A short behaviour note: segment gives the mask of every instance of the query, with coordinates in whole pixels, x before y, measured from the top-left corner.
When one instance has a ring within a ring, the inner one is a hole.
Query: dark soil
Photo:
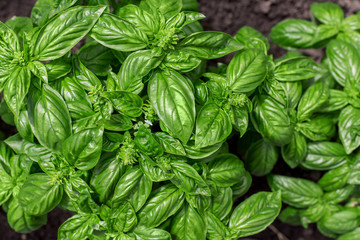
[[[255,28],[267,36],[272,26],[282,20],[289,18],[296,18],[309,19],[309,7],[313,0],[198,0],[200,4],[200,11],[208,17],[201,22],[206,30],[214,30],[223,31],[233,35],[243,26],[247,25]],[[57,239],[57,228],[72,214],[56,209],[48,215],[48,224],[40,229],[29,234],[25,235],[16,233],[8,226],[5,213],[0,210],[0,240],[53,240]],[[327,240],[316,229],[316,225],[311,225],[306,229],[299,227],[293,227],[276,220],[270,227],[261,233],[251,238],[255,240]],[[0,0],[0,20],[3,22],[15,15],[22,16],[30,16],[31,8],[37,0]],[[319,178],[320,173],[300,170],[290,170],[284,163],[280,162],[273,168],[276,173],[306,178],[315,180]],[[360,10],[360,1],[356,0],[327,0],[338,3],[344,10],[346,15],[350,15]],[[247,196],[258,191],[265,191],[269,190],[265,178],[254,178],[252,187]],[[281,56],[285,51],[272,44],[270,53],[277,57]],[[322,55],[322,51],[310,50],[304,53],[318,60]],[[0,123],[1,131],[8,135],[14,131],[3,123]],[[228,62],[230,58],[225,58],[224,61]],[[284,238],[280,235],[287,236]]]

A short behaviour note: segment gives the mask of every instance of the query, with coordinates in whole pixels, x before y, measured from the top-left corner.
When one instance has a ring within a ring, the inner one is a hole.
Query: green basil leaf
[[[349,16],[345,18],[342,22],[341,27],[341,28],[346,31],[343,32],[348,32],[352,30],[356,30],[360,29],[360,19],[359,14],[356,14]]]
[[[207,235],[208,239],[216,239],[220,240],[225,239],[230,235],[230,232],[227,226],[226,226],[213,214],[209,211],[207,213],[206,211],[207,227]]]
[[[89,98],[86,92],[83,88],[81,82],[77,81],[79,79],[69,78],[71,77],[66,77],[60,81],[59,82],[59,92],[66,102],[78,102],[87,103],[90,108],[91,108],[91,103]]]
[[[60,151],[62,142],[69,136],[71,135],[71,121],[69,112],[65,103],[59,93],[58,93],[48,85],[43,85],[42,95],[40,99],[37,103],[35,107],[34,118],[34,134],[41,144],[46,147],[52,150],[56,151]]]
[[[354,230],[344,234],[337,238],[337,240],[351,240],[360,238],[360,227],[359,227],[355,229]]]
[[[30,215],[25,212],[24,209],[19,204],[16,198],[15,198],[10,202],[9,207],[7,214],[7,220],[11,228],[15,230],[16,232],[24,234],[29,233],[37,229],[46,224],[47,220],[47,215],[35,216]]]
[[[273,145],[263,139],[261,139],[252,143],[248,149],[245,156],[245,164],[246,168],[252,175],[259,176],[264,176],[271,172],[278,159],[279,154],[277,148]]]
[[[44,25],[49,18],[57,13],[70,7],[78,2],[77,0],[61,0],[63,1],[55,0],[57,1],[49,0],[38,0],[35,4],[31,12],[31,19],[34,24],[40,26]]]
[[[281,195],[282,201],[294,207],[301,208],[305,208],[318,203],[323,195],[323,191],[319,185],[311,181],[304,179],[284,176],[278,175],[268,175],[268,182],[272,190],[275,191],[281,190]]]
[[[304,161],[300,164],[307,169],[316,170],[328,170],[339,167],[347,162],[348,158],[343,146],[341,144],[334,142],[308,142],[307,154]]]
[[[6,139],[5,142],[8,145],[14,150],[16,154],[21,155],[25,155],[31,160],[35,162],[36,162],[41,159],[42,160],[46,160],[50,158],[51,156],[51,152],[42,146],[38,144],[34,143],[22,138],[19,134],[16,134]]]
[[[125,171],[125,165],[120,161],[116,158],[114,154],[106,154],[101,157],[98,163],[93,170],[93,174],[90,181],[91,186],[95,191],[98,195],[100,202],[104,203],[111,198],[114,192],[116,185],[118,181]]]
[[[206,240],[206,229],[207,229],[205,220],[204,220],[202,215],[194,208],[188,204],[184,204],[182,208],[173,218],[171,224],[171,234],[175,237],[172,239],[191,240]]]
[[[318,226],[320,225],[322,229],[328,231],[333,234],[345,234],[357,228],[358,226],[358,221],[359,215],[356,209],[348,208],[341,211],[330,214],[329,214],[324,217],[319,221]]]
[[[253,91],[263,82],[267,73],[267,57],[262,50],[258,49],[249,49],[240,52],[235,55],[231,61],[227,69],[226,76],[227,74],[227,85],[232,91],[244,93]]]
[[[92,91],[102,85],[100,81],[96,75],[87,68],[85,66],[80,60],[79,58],[74,58],[74,72],[75,78],[79,84],[80,85],[85,89],[89,91]]]
[[[52,177],[49,176],[43,173],[37,173],[29,176],[24,184],[21,188],[18,195],[19,204],[23,207],[28,214],[38,216],[46,214],[53,210],[60,202],[63,194],[63,186],[58,183],[54,183]]]
[[[314,23],[307,21],[299,19],[288,19],[276,24],[271,30],[270,35],[270,40],[281,47],[286,48],[311,48],[314,43],[314,38],[316,33],[317,27]]]
[[[106,47],[120,51],[126,51],[124,52],[134,51],[138,50],[143,49],[148,45],[148,40],[146,36],[142,31],[138,29],[132,24],[123,19],[122,19],[117,16],[112,14],[104,13],[99,19],[91,31],[90,36],[98,42]]]
[[[166,169],[160,168],[160,166],[145,154],[141,154],[139,158],[140,167],[143,173],[150,179],[154,182],[160,182],[172,179],[174,176],[174,174],[167,171]]]
[[[271,224],[275,219],[278,215],[281,209],[281,195],[279,191],[271,193],[262,192],[255,194],[248,198],[243,202],[238,205],[233,212],[230,218],[229,227],[232,237],[233,238],[238,238],[253,235],[263,230]]]
[[[322,2],[324,3],[318,2],[320,3],[312,3],[310,7],[312,13],[315,17],[317,19],[322,23],[324,24],[335,25],[339,26],[344,18],[344,13],[339,5],[338,5],[334,3],[326,2]]]
[[[360,121],[360,110],[351,106],[348,106],[340,112],[339,120],[338,124],[339,128],[339,136],[347,154],[349,154],[354,151],[354,150],[360,146],[360,137],[359,133]]]
[[[19,52],[20,50],[20,44],[18,39],[16,35],[12,29],[8,26],[5,24],[1,22],[0,25],[0,49],[2,50],[1,57],[9,56],[13,56],[15,52]]]
[[[147,50],[137,51],[129,55],[124,62],[121,67],[117,76],[114,80],[115,80],[116,90],[120,90],[127,91],[131,92],[135,94],[139,94],[142,90],[144,86],[142,80],[151,70],[156,68],[160,64],[162,60],[161,54],[156,50]]]
[[[103,132],[103,128],[99,127],[95,128],[82,130],[72,135],[63,142],[62,147],[62,154],[70,164],[81,170],[88,170],[92,168],[96,165],[100,158],[102,147]]]
[[[81,48],[78,53],[78,55],[80,60],[85,66],[87,68],[91,71],[100,76],[106,76],[112,69],[111,64],[113,64],[115,59],[114,55],[112,53],[111,49],[109,49],[105,47],[94,41],[95,42],[90,42],[81,47]]]
[[[11,111],[12,111],[14,115],[19,115],[21,109],[24,103],[24,100],[29,90],[31,77],[30,72],[27,68],[18,67],[13,70],[13,71],[9,77],[9,79],[6,84],[4,90],[4,98]]]
[[[130,118],[122,115],[120,114],[112,114],[110,120],[103,121],[103,125],[106,130],[115,131],[126,131],[133,128],[133,126],[132,122]]]
[[[34,136],[32,132],[31,126],[28,118],[28,114],[27,110],[22,110],[19,115],[14,117],[15,123],[15,125],[19,134],[25,139],[31,142],[33,142]]]
[[[323,105],[319,111],[324,112],[331,112],[343,109],[344,108],[348,105],[349,101],[346,92],[339,90],[334,89],[330,89],[329,92],[329,97],[327,102]]]
[[[305,137],[300,134],[301,133],[295,132],[289,144],[282,146],[281,149],[282,156],[284,160],[291,168],[295,168],[296,167],[302,162],[306,155],[307,149],[307,143]]]
[[[176,49],[181,52],[185,52],[198,58],[203,59],[212,59],[219,58],[228,54],[235,51],[240,50],[243,46],[234,39],[229,35],[225,33],[212,31],[204,31],[202,32],[197,32],[190,35],[183,39],[180,43],[176,45]]]
[[[225,140],[231,134],[232,128],[231,122],[229,117],[227,113],[220,108],[214,103],[209,103],[202,107],[198,114],[196,121],[195,147],[201,148],[216,144]]]
[[[105,9],[103,6],[97,7],[77,6],[64,11],[55,16],[45,25],[40,29],[38,34],[36,34],[36,38],[32,40],[34,47],[31,52],[38,61],[45,61],[55,59],[63,56],[73,47],[89,32]]]
[[[76,214],[70,218],[65,221],[59,228],[58,233],[58,239],[60,240],[71,239],[75,239],[84,240],[91,236],[94,230],[93,225],[98,224],[99,220],[97,216],[96,215],[88,214]]]
[[[246,132],[248,127],[249,121],[249,117],[248,110],[243,108],[236,107],[232,107],[230,113],[230,115],[233,127],[239,132],[240,132],[240,137],[242,137]],[[249,103],[251,103],[250,100]]]
[[[48,76],[48,81],[53,81],[65,76],[72,71],[72,67],[69,61],[65,60],[67,59],[60,58],[52,61],[49,63],[45,65]]]
[[[297,226],[301,225],[301,223],[300,214],[301,210],[294,208],[290,207],[286,207],[281,213],[279,216],[279,220],[283,222],[293,226]]]
[[[162,63],[167,67],[171,69],[173,69],[180,72],[187,72],[191,71],[200,65],[202,61],[198,58],[186,52],[183,52],[179,50],[174,50],[176,51],[172,51],[167,54],[166,55]]]
[[[327,46],[326,50],[327,56],[329,60],[329,68],[332,75],[335,79],[341,86],[345,86],[348,83],[359,86],[360,72],[360,55],[356,49],[353,45],[344,41],[338,40],[332,40]]]
[[[329,96],[329,91],[326,85],[321,81],[318,81],[315,83],[307,89],[301,98],[299,103],[298,106],[297,117],[298,121],[302,121],[307,119],[318,109],[326,102]]]
[[[38,61],[33,61],[28,64],[28,67],[35,76],[43,81],[43,82],[48,83],[47,69],[46,69],[45,65]]]
[[[315,61],[314,61],[310,58],[302,56],[299,56],[299,57],[287,59],[284,61],[282,61],[276,65],[274,72],[274,76],[276,80],[281,81],[295,81],[308,79],[313,77],[317,75],[318,74],[318,70],[316,68],[317,65]]]
[[[122,7],[120,8],[118,12],[118,16],[123,19],[125,19],[131,23],[148,36],[152,36],[157,33],[159,32],[160,28],[159,19],[153,15],[133,4],[129,4]]]
[[[174,138],[168,134],[164,132],[156,132],[155,135],[165,152],[172,154],[177,155],[185,156],[186,154],[183,146],[180,141]]]
[[[104,92],[103,91],[102,96],[110,100],[114,107],[118,112],[130,117],[137,117],[141,115],[142,113],[142,107],[143,103],[141,98],[137,95],[126,91],[115,91],[113,92]]]
[[[33,25],[31,19],[27,17],[15,16],[13,16],[13,17],[9,19],[4,23],[8,26],[15,32],[18,37],[18,38],[22,39],[24,35],[24,34],[29,32],[33,29]]]
[[[149,156],[159,157],[159,156],[163,155],[164,151],[161,145],[157,141],[152,134],[150,129],[146,128],[145,125],[141,125],[138,130],[135,136],[134,141],[135,145],[143,152]]]
[[[121,177],[116,186],[112,200],[112,205],[115,206],[122,201],[129,201],[137,213],[141,209],[147,200],[151,192],[152,188],[152,182],[147,176],[142,173],[141,169],[137,166],[128,169]]]
[[[244,26],[236,33],[235,38],[237,40],[242,44],[243,44],[245,49],[251,49],[255,48],[263,50],[265,53],[269,50],[270,46],[269,42],[268,42],[267,38],[258,31],[253,28],[248,26]]]
[[[154,195],[145,205],[140,211],[138,215],[139,219],[139,225],[144,226],[148,228],[157,227],[168,218],[173,215],[179,210],[183,203],[185,198],[184,194],[181,190],[174,186],[170,185],[166,185],[154,193]]]
[[[308,224],[317,222],[325,215],[328,210],[326,205],[322,203],[318,203],[314,205],[309,207],[309,208],[300,211],[300,219],[301,223],[304,227],[308,227]]]
[[[331,170],[325,173],[318,182],[319,185],[326,191],[333,191],[344,187],[348,181],[351,170],[350,166],[346,164],[343,165],[337,168]]]
[[[238,183],[232,186],[233,193],[233,197],[234,199],[242,196],[249,190],[252,183],[252,178],[250,173],[246,171],[245,171],[244,175],[243,175]]]
[[[209,164],[209,172],[206,178],[213,181],[217,186],[222,187],[230,187],[239,182],[244,174],[245,174],[245,170],[242,161],[238,157],[234,155],[229,153],[225,153],[218,156],[212,161]]]
[[[183,191],[189,194],[193,194],[195,195],[199,194],[207,196],[211,195],[210,189],[206,183],[196,170],[191,166],[186,163],[178,161],[176,162],[171,162],[170,164],[174,173],[174,177],[171,180],[171,182]]]
[[[171,234],[166,231],[162,229],[151,228],[137,227],[133,230],[134,235],[136,236],[136,240],[170,240],[172,239]]]
[[[233,192],[231,188],[230,187],[224,188],[218,187],[217,190],[217,195],[212,197],[212,202],[211,211],[220,221],[224,221],[229,215],[232,209],[233,205]]]
[[[182,7],[182,1],[172,0],[145,0],[140,2],[140,8],[150,13],[154,13],[158,11],[167,19],[172,18],[170,17],[174,16],[179,13]]]
[[[222,142],[203,148],[196,148],[194,144],[192,143],[185,145],[184,144],[185,153],[186,151],[186,156],[191,159],[203,159],[210,156],[219,150],[223,144],[223,142]]]
[[[191,135],[195,124],[195,100],[190,82],[178,73],[172,70],[168,71],[158,72],[152,76],[149,82],[148,91],[150,101],[155,111],[163,123],[171,132],[168,132],[173,136],[179,138],[184,143],[186,144]]]
[[[340,203],[348,199],[353,193],[355,189],[355,186],[353,185],[347,185],[346,187],[342,188],[329,192],[325,193],[324,196],[325,201],[326,201],[333,204]]]
[[[255,96],[253,100],[254,109],[251,115],[251,119],[253,124],[257,130],[263,137],[268,139],[275,145],[280,146],[290,143],[294,130],[290,120],[287,109],[281,104],[272,98],[264,95]]]
[[[330,138],[334,136],[336,131],[334,123],[332,119],[331,119],[327,116],[318,116],[308,121],[301,123],[298,124],[299,129],[300,127],[300,132],[305,136],[313,141],[321,141],[330,140]]]

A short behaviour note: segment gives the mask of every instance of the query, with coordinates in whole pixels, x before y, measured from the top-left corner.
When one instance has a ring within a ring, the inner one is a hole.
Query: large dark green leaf
[[[47,220],[47,215],[35,216],[30,215],[25,212],[23,207],[20,206],[17,200],[18,199],[14,199],[9,203],[9,208],[7,214],[7,219],[8,223],[12,229],[19,233],[23,233],[24,234],[29,233],[37,229],[46,224]]]
[[[245,160],[245,164],[246,168],[252,175],[259,176],[263,176],[270,173],[277,161],[278,157],[278,151],[276,147],[269,142],[263,139],[261,139],[252,143],[246,152]]]
[[[230,118],[226,112],[219,107],[214,103],[209,103],[202,107],[198,114],[196,121],[195,147],[201,148],[216,144],[225,140],[231,134],[232,128],[231,122]]]
[[[199,194],[209,196],[211,195],[210,189],[206,183],[196,170],[190,165],[186,163],[178,161],[179,162],[173,162],[171,163],[172,171],[174,172],[174,176],[171,180],[171,182],[177,186],[178,188],[187,193],[196,195]]]
[[[157,227],[163,222],[171,216],[175,214],[182,205],[185,198],[184,194],[181,190],[174,186],[170,185],[166,185],[157,191],[156,191],[153,196],[145,205],[140,211],[138,215],[139,219],[139,225],[144,226],[148,228]]]
[[[112,203],[115,207],[119,202],[129,200],[137,213],[145,203],[151,192],[152,188],[152,181],[145,175],[137,165],[136,167],[128,168],[126,172],[122,175],[115,188],[114,195],[112,199]]]
[[[114,154],[104,154],[100,159],[99,164],[97,164],[93,171],[93,174],[90,183],[91,187],[95,190],[98,195],[101,202],[106,202],[112,195],[114,193],[115,187],[119,179],[126,169],[124,164],[116,158]]]
[[[209,163],[209,172],[207,178],[213,181],[217,186],[222,187],[229,187],[239,182],[245,173],[245,170],[242,161],[232,154],[228,153],[224,153],[216,157],[213,161]]]
[[[226,55],[230,53],[241,49],[242,45],[239,43],[229,35],[225,33],[212,31],[204,31],[198,32],[192,34],[188,36],[179,43],[176,47],[180,51],[186,52],[189,54],[201,59],[213,59],[221,57]]]
[[[306,154],[307,150],[307,144],[306,140],[304,136],[297,132],[294,132],[292,139],[289,144],[282,146],[281,150],[282,156],[285,162],[292,168],[294,168],[298,166],[298,164],[302,162]]]
[[[58,93],[48,85],[44,85],[41,98],[37,103],[35,107],[34,118],[34,133],[37,138],[42,145],[52,150],[56,151],[60,151],[62,142],[69,136],[71,135],[71,121],[69,112],[67,106],[62,98],[59,93]]]
[[[347,154],[349,154],[354,151],[354,150],[360,146],[360,136],[359,132],[360,128],[360,110],[351,106],[347,107],[341,111],[339,118],[338,127],[339,125],[339,136]]]
[[[176,155],[186,155],[184,148],[180,141],[174,138],[168,134],[163,132],[158,132],[154,134],[163,148],[165,152],[170,153]]]
[[[219,220],[224,221],[229,215],[233,207],[233,192],[231,188],[229,187],[224,188],[218,187],[217,190],[217,195],[213,196],[212,199],[211,211]]]
[[[73,239],[84,240],[88,239],[91,235],[94,229],[93,226],[97,224],[98,224],[99,220],[97,216],[94,214],[77,214],[68,219],[59,227],[58,234],[58,239],[60,240]]]
[[[47,24],[42,27],[32,40],[34,47],[32,53],[36,60],[45,61],[59,58],[64,55],[69,51],[89,32],[105,9],[105,7],[101,6],[92,7],[90,6],[77,6],[64,11],[55,16]]]
[[[129,4],[125,6],[120,8],[118,12],[118,16],[124,19],[125,19],[131,23],[148,36],[152,36],[158,32],[161,26],[159,23],[160,20],[157,15],[153,15],[137,6],[133,4]]]
[[[258,49],[249,49],[244,51],[243,51],[236,54],[231,61],[227,69],[227,85],[232,91],[244,93],[253,91],[255,89],[263,82],[267,73],[267,57],[262,50]]]
[[[25,155],[30,159],[35,162],[39,160],[46,160],[50,159],[51,155],[51,152],[44,147],[39,144],[34,143],[24,139],[18,134],[16,134],[6,139],[5,142],[8,145],[13,149],[16,154],[21,155],[21,154]]]
[[[179,13],[182,7],[182,1],[174,0],[143,0],[145,1],[141,1],[140,6],[142,9],[152,14],[153,15],[158,11],[166,18],[164,19],[168,19],[174,16]]]
[[[342,188],[346,185],[350,175],[351,171],[352,170],[348,164],[345,164],[337,168],[331,170],[325,173],[318,182],[319,185],[326,191],[333,191]]]
[[[181,240],[206,240],[206,231],[207,229],[205,221],[199,212],[189,204],[184,204],[181,210],[174,217],[171,224],[171,234],[175,237],[172,239]]]
[[[147,228],[143,227],[139,226],[141,227],[136,227],[133,231],[134,234],[136,238],[136,240],[172,240],[170,233],[162,229],[152,228]],[[125,240],[129,240],[131,239],[126,239],[125,237]]]
[[[234,37],[237,40],[242,44],[243,44],[245,49],[251,49],[255,48],[263,50],[265,53],[269,50],[270,46],[269,42],[268,42],[267,38],[258,31],[253,28],[248,26],[245,26],[241,28],[240,29]]]
[[[271,29],[270,36],[271,41],[280,46],[284,48],[308,48],[312,47],[314,41],[314,37],[316,33],[316,25],[313,23],[308,21],[297,19],[288,19],[290,20],[285,20],[277,24]]]
[[[325,84],[321,81],[318,81],[315,83],[307,89],[301,98],[299,103],[298,106],[298,110],[297,115],[298,121],[302,121],[307,119],[318,109],[328,100],[329,94],[329,90]]]
[[[115,15],[106,13],[100,17],[98,21],[93,28],[90,35],[93,38],[98,42],[107,47],[113,49],[126,52],[139,50],[144,48],[148,45],[148,40],[145,34],[138,29],[132,24],[123,19],[122,19]]]
[[[353,45],[347,42],[340,40],[332,40],[328,45],[326,50],[327,56],[329,60],[329,66],[331,74],[340,85],[344,86],[348,83],[359,86],[360,72],[360,55],[358,51]]]
[[[307,154],[303,163],[300,164],[307,169],[316,170],[329,170],[341,166],[347,162],[348,158],[343,146],[339,143],[333,142],[308,142]]]
[[[320,201],[323,194],[321,187],[317,184],[311,181],[304,179],[284,176],[278,175],[268,175],[268,182],[272,190],[275,191],[281,190],[281,195],[282,201],[292,206],[299,208],[303,208],[308,207],[317,203]]]
[[[21,207],[23,207],[28,214],[38,216],[46,214],[53,210],[60,202],[63,194],[63,187],[58,183],[53,181],[52,177],[49,176],[43,173],[37,173],[29,176],[24,184],[20,190],[18,196],[19,203]]]
[[[127,91],[131,92],[135,94],[139,94],[143,88],[144,84],[143,84],[142,80],[151,70],[155,68],[160,64],[162,60],[162,56],[158,51],[154,50],[145,50],[141,51],[137,51],[129,55],[123,63],[117,76],[114,80],[116,81],[116,90],[120,90]]]
[[[142,107],[143,103],[141,98],[137,95],[130,92],[124,91],[115,91],[113,92],[105,92],[101,95],[103,96],[110,100],[113,106],[118,112],[130,117],[137,117],[141,115],[142,113]]]
[[[281,104],[272,98],[264,95],[259,95],[261,96],[256,96],[253,100],[254,105],[254,109],[252,113],[252,118],[251,119],[256,129],[261,133],[263,137],[268,139],[274,144],[280,146],[290,143],[293,133],[293,126],[290,121],[290,117],[286,108]]]
[[[315,17],[317,19],[322,23],[332,25],[339,26],[344,18],[344,14],[340,6],[334,3],[326,2],[320,3],[322,2],[317,2],[319,3],[312,3],[310,9],[311,7],[311,11]]]
[[[148,92],[151,103],[160,119],[170,132],[169,133],[175,137],[179,138],[183,143],[187,143],[192,133],[195,122],[195,100],[190,82],[178,73],[172,70],[167,71],[158,72],[152,76],[149,82]]]
[[[16,67],[12,72],[5,86],[4,91],[4,97],[6,102],[10,109],[14,114],[14,115],[18,115],[19,114],[24,103],[24,100],[29,90],[31,77],[30,71],[28,69],[21,67]]]
[[[79,0],[38,0],[32,9],[31,14],[31,19],[34,25],[41,26],[46,23],[48,19],[57,13],[70,7],[75,4]]]
[[[103,132],[103,127],[95,127],[97,128],[85,129],[80,131],[74,134],[65,140],[62,145],[62,154],[70,164],[81,170],[88,170],[94,167],[97,163],[100,158],[102,148]]]
[[[283,81],[295,81],[308,79],[313,77],[317,75],[318,74],[318,70],[316,68],[316,62],[314,61],[310,58],[302,56],[301,56],[293,58],[283,60],[285,61],[280,61],[280,63],[277,63],[274,72],[274,76],[276,80]]]
[[[281,195],[279,191],[271,193],[265,192],[261,192],[253,195],[237,206],[232,214],[230,218],[229,227],[231,234],[232,238],[236,239],[242,237],[253,235],[263,230],[273,222],[278,215],[281,209]]]
[[[79,55],[80,60],[88,69],[96,74],[96,75],[105,76],[112,70],[111,64],[113,64],[115,59],[114,55],[112,53],[111,49],[109,49],[103,46],[96,42],[90,42],[86,44],[79,50],[78,56]]]

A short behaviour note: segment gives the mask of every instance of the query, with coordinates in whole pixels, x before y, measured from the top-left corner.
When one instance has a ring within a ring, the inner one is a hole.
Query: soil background
[[[294,18],[309,19],[309,8],[311,3],[322,1],[306,0],[198,0],[200,7],[199,11],[208,17],[201,22],[205,30],[213,30],[222,31],[234,35],[242,26],[247,25],[255,28],[268,37],[271,27],[280,21],[289,18]],[[57,230],[61,223],[71,216],[71,213],[63,211],[59,209],[56,209],[48,215],[48,224],[38,230],[26,235],[16,233],[8,226],[5,213],[0,209],[0,240],[57,240]],[[299,227],[293,227],[276,220],[272,225],[261,233],[246,240],[323,240],[330,239],[321,235],[317,230],[315,225],[311,225],[306,229]],[[30,16],[31,10],[37,0],[0,0],[0,20],[3,22],[15,15],[20,16]],[[280,161],[274,168],[274,172],[277,173],[316,180],[320,177],[320,173],[300,170],[292,170]],[[337,3],[343,8],[346,16],[353,14],[360,11],[360,0],[328,0],[328,1]],[[258,178],[254,177],[252,186],[249,193],[246,194],[245,198],[256,192],[269,190],[265,178]],[[284,50],[272,44],[269,52],[278,58],[286,52]],[[318,50],[308,50],[303,53],[318,60],[322,56],[322,52]],[[0,130],[8,136],[13,134],[13,130],[0,121]],[[230,58],[224,58],[223,61],[228,62]]]

